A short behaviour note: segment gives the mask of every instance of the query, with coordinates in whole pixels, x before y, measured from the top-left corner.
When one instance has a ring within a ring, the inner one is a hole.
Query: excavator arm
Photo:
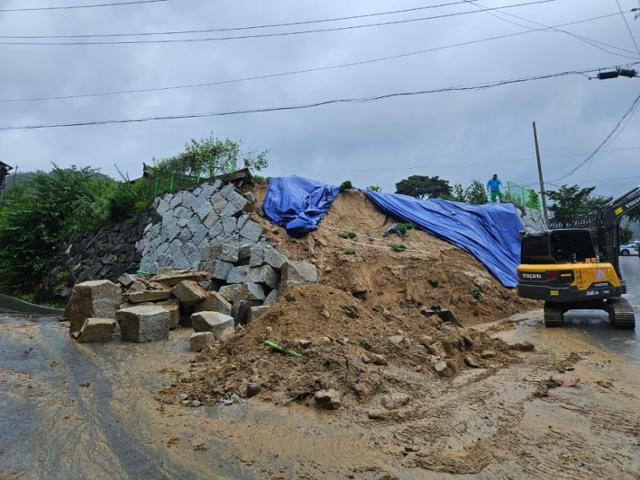
[[[620,243],[619,228],[623,216],[640,205],[640,186],[637,186],[623,195],[611,201],[600,209],[597,215],[596,228],[597,238],[601,261],[613,264],[620,277],[619,258]]]

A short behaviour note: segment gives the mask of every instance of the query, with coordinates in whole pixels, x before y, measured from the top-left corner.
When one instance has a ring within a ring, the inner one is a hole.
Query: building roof
[[[4,171],[9,171],[13,169],[11,166],[1,161],[0,162],[0,167],[2,167],[6,170]]]

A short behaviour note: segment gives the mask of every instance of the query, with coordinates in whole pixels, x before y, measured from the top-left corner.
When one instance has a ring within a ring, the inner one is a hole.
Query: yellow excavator
[[[571,228],[555,229],[526,235],[522,238],[521,263],[518,269],[518,293],[520,297],[544,301],[544,323],[546,327],[555,327],[563,325],[564,313],[570,310],[583,309],[596,309],[608,312],[611,326],[622,329],[635,329],[635,317],[633,307],[621,296],[627,292],[621,276],[619,264],[620,242],[620,223],[624,215],[640,205],[640,186],[605,205],[594,214],[579,219],[580,225],[594,225],[599,255],[596,254],[590,229],[584,228]]]

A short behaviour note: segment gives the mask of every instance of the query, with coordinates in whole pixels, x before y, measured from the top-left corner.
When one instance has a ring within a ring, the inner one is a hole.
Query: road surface
[[[614,330],[610,328],[607,313],[600,311],[584,311],[568,312],[565,316],[566,323],[564,328],[574,328],[596,345],[624,355],[631,361],[640,363],[640,258],[636,256],[620,257],[622,275],[627,285],[628,293],[625,297],[635,307],[637,327],[635,331],[626,331]]]

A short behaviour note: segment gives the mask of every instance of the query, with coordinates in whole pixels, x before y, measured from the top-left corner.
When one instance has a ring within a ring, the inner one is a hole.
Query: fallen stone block
[[[233,317],[217,312],[198,312],[191,315],[192,326],[196,332],[211,332],[218,341],[223,337],[223,334],[227,329],[235,327],[235,323]]]
[[[209,292],[206,298],[195,306],[194,311],[195,313],[205,311],[210,311],[231,315],[232,310],[232,306],[220,293],[216,292]]]
[[[411,398],[410,396],[404,393],[394,392],[389,394],[385,395],[381,398],[381,402],[382,406],[388,410],[393,410],[405,406],[410,402]]]
[[[310,283],[317,283],[317,273],[315,268],[311,263],[289,260],[283,264],[281,275],[281,287],[283,288]]]
[[[250,320],[251,308],[259,306],[261,302],[256,300],[238,300],[240,301],[234,302],[231,315],[232,315],[236,323],[237,324],[246,325]]]
[[[190,348],[192,352],[200,352],[206,349],[207,347],[215,345],[215,338],[212,332],[208,331],[204,332],[197,332],[191,335],[190,340]]]
[[[120,287],[107,280],[85,282],[75,285],[70,299],[64,311],[63,318],[70,322],[70,332],[78,332],[81,328],[87,318],[115,318],[115,313],[122,301],[122,296]]]
[[[247,264],[246,266],[236,266],[231,269],[226,279],[227,283],[232,284],[238,284],[246,282],[249,274],[250,268]]]
[[[247,319],[247,323],[251,323],[259,317],[269,309],[269,306],[265,306],[263,305],[261,306],[255,306],[250,308],[249,313]]]
[[[262,284],[274,289],[278,288],[280,281],[280,275],[269,265],[263,265],[263,266],[251,268],[248,275],[247,280],[248,282]]]
[[[156,305],[166,310],[170,315],[170,329],[174,329],[178,327],[180,323],[181,319],[180,305],[179,301],[173,299],[172,299],[157,303]]]
[[[130,303],[136,303],[153,302],[157,301],[166,300],[170,298],[172,293],[171,289],[167,288],[162,289],[152,290],[146,290],[138,292],[128,293],[124,294],[124,299]]]
[[[116,319],[120,327],[123,340],[133,342],[141,343],[158,341],[167,339],[171,322],[171,317],[170,313],[160,306],[135,306],[116,311]]]
[[[121,285],[125,288],[129,288],[137,279],[137,275],[133,275],[128,273],[125,273],[119,277],[117,281]]]
[[[256,300],[263,301],[265,298],[264,290],[260,285],[252,283],[241,283],[243,284],[228,285],[220,288],[219,293],[228,301],[232,303],[242,300]]]
[[[175,297],[179,300],[181,304],[188,308],[195,305],[203,300],[207,297],[207,292],[197,283],[193,281],[185,280],[174,286],[172,292]]]
[[[180,272],[172,271],[157,275],[151,278],[150,281],[172,287],[185,280],[199,282],[208,279],[209,273],[204,271],[184,272]]]
[[[277,270],[280,270],[288,259],[286,255],[279,251],[274,247],[268,244],[264,249],[263,257],[264,263],[268,265]]]
[[[115,319],[87,318],[85,321],[79,332],[74,333],[74,336],[79,343],[102,343],[111,342],[116,323]]]
[[[137,278],[127,289],[127,293],[133,293],[145,291],[147,289],[147,285],[142,281],[138,279]]]
[[[270,306],[276,302],[278,298],[279,294],[279,290],[275,289],[274,289],[267,295],[263,303],[263,306]]]

